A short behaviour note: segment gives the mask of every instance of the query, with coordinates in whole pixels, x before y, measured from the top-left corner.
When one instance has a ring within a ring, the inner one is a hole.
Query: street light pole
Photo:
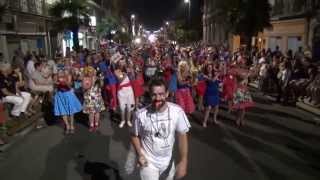
[[[131,16],[131,20],[132,32],[133,38],[135,35],[135,15],[133,14]]]
[[[184,3],[187,4],[188,4],[188,23],[190,27],[191,17],[191,0],[184,0]]]

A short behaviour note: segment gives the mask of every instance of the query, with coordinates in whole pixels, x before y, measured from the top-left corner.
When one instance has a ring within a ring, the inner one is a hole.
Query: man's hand
[[[176,179],[180,179],[186,176],[187,172],[187,163],[186,161],[182,161],[177,165],[176,170]]]
[[[148,166],[148,164],[147,160],[144,155],[139,155],[138,160],[138,167],[144,167]]]

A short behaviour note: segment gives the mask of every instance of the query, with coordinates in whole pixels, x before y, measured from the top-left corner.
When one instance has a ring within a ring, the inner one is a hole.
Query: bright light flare
[[[148,38],[148,40],[152,43],[153,43],[157,40],[157,36],[154,34],[150,34]]]
[[[137,38],[133,41],[137,44],[140,44],[141,42],[141,38]]]

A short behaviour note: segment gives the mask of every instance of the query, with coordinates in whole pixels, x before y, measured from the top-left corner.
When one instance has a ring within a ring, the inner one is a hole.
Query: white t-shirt
[[[168,107],[164,112],[158,113],[152,113],[146,108],[141,109],[136,112],[134,119],[134,125],[132,129],[134,135],[139,136],[140,138],[143,152],[147,159],[149,163],[152,163],[156,167],[160,169],[165,169],[169,165],[172,155],[173,148],[175,140],[175,132],[183,133],[187,133],[191,127],[188,119],[185,113],[181,107],[173,103],[167,102]]]
[[[35,64],[33,60],[29,60],[27,63],[26,68],[27,75],[30,79],[32,74],[35,70],[35,68],[34,64]]]

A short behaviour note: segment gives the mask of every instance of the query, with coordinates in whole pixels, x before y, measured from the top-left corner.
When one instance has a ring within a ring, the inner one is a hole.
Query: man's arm
[[[131,137],[131,142],[134,147],[136,152],[138,156],[142,155],[141,150],[141,145],[139,137],[132,134]]]
[[[136,136],[132,134],[131,137],[131,143],[132,143],[134,147],[138,157],[137,156],[138,162],[138,166],[143,167],[147,166],[148,164],[147,160],[143,154],[142,151],[141,143],[139,137],[140,136]]]
[[[188,155],[188,138],[187,133],[178,133],[178,142],[179,150],[180,160],[177,166],[176,177],[178,179],[183,178],[187,173]]]
[[[12,93],[9,91],[7,90],[9,89],[3,88],[1,90],[4,95],[7,96],[16,96],[16,94]]]

